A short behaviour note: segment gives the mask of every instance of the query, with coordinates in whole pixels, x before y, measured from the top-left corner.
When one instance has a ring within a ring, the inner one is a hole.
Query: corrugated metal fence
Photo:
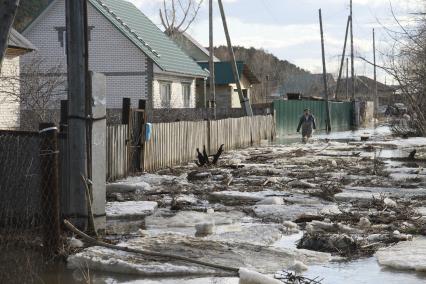
[[[300,100],[289,100],[287,101],[275,101],[274,105],[277,127],[277,131],[279,135],[283,135],[296,134],[296,130],[300,117],[302,114],[304,109],[309,108],[316,118],[317,126],[317,131],[325,131],[326,125],[326,101]],[[349,130],[352,125],[354,104],[350,102],[330,102],[330,110],[332,131]]]

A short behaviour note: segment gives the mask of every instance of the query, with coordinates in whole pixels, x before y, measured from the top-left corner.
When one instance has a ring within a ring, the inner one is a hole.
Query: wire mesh
[[[57,199],[57,185],[55,191],[53,179],[57,179],[57,161],[54,155],[58,154],[53,138],[45,137],[35,132],[0,131],[0,251],[0,283],[32,283],[38,281],[45,265],[58,253],[59,243],[59,228],[55,232],[59,219],[59,214],[53,205]],[[56,242],[52,243],[52,237]]]

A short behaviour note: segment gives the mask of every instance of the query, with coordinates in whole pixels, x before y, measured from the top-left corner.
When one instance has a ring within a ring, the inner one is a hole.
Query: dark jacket
[[[298,127],[297,128],[297,132],[299,132],[301,127],[306,124],[306,126],[312,127],[312,129],[316,129],[316,124],[315,117],[311,114],[306,117],[305,115],[302,115],[299,121]]]

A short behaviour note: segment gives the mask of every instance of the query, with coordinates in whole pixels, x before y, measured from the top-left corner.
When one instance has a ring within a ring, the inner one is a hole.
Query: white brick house
[[[195,108],[195,79],[209,76],[135,6],[123,0],[88,0],[89,52],[89,70],[104,73],[107,78],[107,109],[121,108],[123,97],[131,98],[133,107],[137,105],[139,99],[147,99],[149,108]],[[66,64],[65,0],[55,0],[26,28],[23,34],[36,45],[39,51],[36,56],[46,58],[47,65]]]
[[[0,129],[15,129],[20,127],[20,102],[18,97],[20,90],[20,82],[19,78],[20,74],[20,57],[25,54],[34,50],[35,48],[32,44],[16,31],[17,30],[11,29],[8,41],[8,45],[2,65],[0,76]]]

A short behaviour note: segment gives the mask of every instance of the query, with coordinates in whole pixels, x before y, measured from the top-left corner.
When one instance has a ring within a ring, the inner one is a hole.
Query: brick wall
[[[0,79],[0,129],[11,129],[18,128],[20,123],[19,118],[20,105],[18,101],[10,93],[18,93],[20,87],[19,82],[15,80],[11,80],[10,77],[15,77],[19,76],[19,56],[5,56],[1,70]]]
[[[103,73],[107,76],[107,108],[117,108],[121,107],[122,97],[128,97],[132,98],[133,106],[136,107],[138,100],[147,97],[147,64],[153,64],[148,62],[147,57],[122,34],[105,18],[94,9],[89,3],[88,8],[89,19],[88,24],[93,27],[90,32],[89,53],[89,68],[93,71]],[[39,56],[45,59],[46,66],[56,66],[60,63],[63,67],[63,72],[66,73],[66,58],[65,53],[58,36],[58,27],[65,27],[65,0],[59,0],[44,14],[42,19],[36,22],[26,30],[23,34],[38,48],[38,52],[26,55],[22,60],[22,64],[28,64],[31,60],[31,56]]]
[[[163,81],[171,84],[171,97],[170,108],[185,108],[184,101],[183,97],[182,84],[190,84],[191,95],[189,108],[195,108],[196,100],[196,88],[195,79],[186,77],[171,75],[163,73],[158,73],[155,67],[154,71],[153,92],[153,107],[156,109],[162,108],[161,102],[160,89],[160,85]]]

